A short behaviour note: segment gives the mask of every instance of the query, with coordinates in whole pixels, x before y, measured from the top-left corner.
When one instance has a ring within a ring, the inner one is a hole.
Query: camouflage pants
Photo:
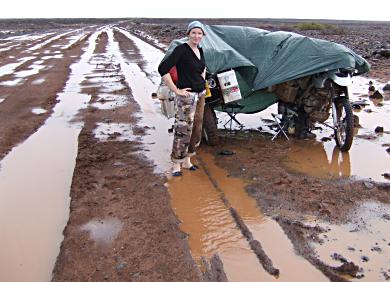
[[[174,137],[171,158],[173,162],[178,163],[183,162],[184,158],[195,154],[195,150],[199,145],[201,140],[202,134],[203,114],[205,101],[204,92],[200,93],[192,92],[189,97],[180,96],[176,96],[176,108],[174,128]]]

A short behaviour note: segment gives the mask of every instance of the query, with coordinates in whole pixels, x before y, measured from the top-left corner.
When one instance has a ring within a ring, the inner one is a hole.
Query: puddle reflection
[[[288,157],[285,163],[286,166],[294,171],[306,174],[311,176],[329,179],[347,177],[351,176],[351,164],[349,152],[342,152],[333,144],[328,144],[320,143],[316,141],[312,142],[306,141],[295,141],[288,152]],[[327,147],[334,147],[331,151]]]

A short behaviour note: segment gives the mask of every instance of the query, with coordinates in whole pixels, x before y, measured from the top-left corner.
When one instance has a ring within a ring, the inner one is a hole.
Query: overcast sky
[[[99,18],[122,17],[156,17],[203,18],[207,17],[216,18],[232,18],[236,17],[247,18],[289,18],[312,19],[333,19],[390,21],[390,0],[355,1],[347,0],[297,0],[293,1],[283,0],[209,0],[195,0],[191,1],[179,0],[111,0],[107,1],[91,0],[66,0],[61,1],[51,0],[4,0],[0,8],[0,18],[53,18],[57,17],[64,18],[84,18],[95,17]]]

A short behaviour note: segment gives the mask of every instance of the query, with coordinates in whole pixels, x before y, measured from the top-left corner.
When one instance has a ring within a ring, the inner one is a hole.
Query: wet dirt
[[[1,204],[1,224],[4,230],[0,242],[2,250],[0,260],[3,267],[0,276],[6,280],[26,280],[37,281],[50,279],[52,270],[59,250],[59,246],[62,240],[62,231],[67,221],[69,210],[69,188],[71,183],[77,150],[77,140],[82,124],[78,123],[70,123],[80,109],[85,108],[90,98],[89,96],[81,93],[80,84],[86,72],[91,71],[88,67],[88,61],[94,49],[93,38],[78,62],[70,66],[71,73],[62,92],[57,95],[57,102],[52,114],[39,129],[24,142],[15,147],[2,161],[0,174],[2,199],[6,201]],[[27,228],[30,236],[25,236],[25,230],[19,226]],[[15,214],[15,218],[10,221],[9,214]],[[22,179],[19,174],[18,170],[24,171]],[[46,199],[44,205],[42,199]],[[37,217],[40,221],[36,222]]]
[[[312,226],[316,224],[325,229],[327,231],[320,234],[319,238],[322,242],[313,242],[313,246],[319,258],[327,264],[337,268],[344,260],[352,262],[359,266],[359,273],[366,281],[385,281],[386,274],[390,274],[390,257],[389,253],[390,223],[386,216],[390,209],[390,205],[383,204],[376,202],[367,202],[358,206],[348,215],[349,219],[348,223],[340,225],[330,225],[324,222],[316,221],[307,223]],[[337,260],[335,256],[335,252],[343,258]]]
[[[189,236],[189,241],[193,256],[199,259],[202,255],[209,257],[215,252],[219,253],[230,281],[259,281],[258,274],[252,272],[260,267],[251,267],[244,273],[253,275],[249,277],[242,277],[242,261],[246,261],[246,257],[250,257],[248,253],[235,251],[234,256],[229,260],[223,255],[237,248],[238,239],[228,242],[227,238],[233,239],[232,229],[223,222],[227,220],[230,224],[231,219],[225,208],[233,208],[242,219],[243,223],[253,235],[253,239],[258,240],[266,254],[280,271],[277,280],[282,281],[301,280],[324,281],[328,280],[322,274],[303,259],[297,256],[294,252],[293,247],[278,224],[260,212],[254,199],[250,198],[244,189],[245,183],[238,178],[228,177],[227,172],[216,166],[213,156],[202,151],[198,157],[203,170],[195,173],[190,172],[181,179],[170,179],[169,190],[172,197],[172,205],[182,223],[181,227]],[[228,205],[224,204],[217,192],[221,192]],[[271,276],[263,277],[267,281],[273,280]],[[295,272],[299,268],[303,272]],[[212,186],[217,186],[218,190]],[[274,245],[276,240],[278,244]]]
[[[1,137],[0,138],[0,154],[1,158],[16,145],[24,140],[39,128],[52,112],[52,109],[56,103],[56,94],[60,92],[65,85],[66,80],[70,73],[69,66],[76,61],[81,54],[84,42],[71,49],[65,51],[66,56],[51,63],[52,67],[50,70],[44,70],[37,74],[30,77],[26,78],[23,84],[16,86],[0,86],[1,90],[0,98],[5,99],[0,105],[0,117],[3,121],[0,126]],[[30,111],[35,107],[39,107],[48,111],[45,114],[37,115]],[[31,82],[44,77],[45,84],[36,84]],[[0,80],[7,81],[6,76],[2,76]]]
[[[102,73],[100,68],[96,68],[95,74],[101,73],[101,80],[108,74],[122,77],[117,81],[122,81],[122,90],[114,90],[109,94],[127,97],[129,103],[112,109],[98,109],[92,106],[79,115],[86,122],[79,138],[79,148],[71,191],[72,196],[70,218],[64,234],[64,239],[54,272],[53,281],[67,281],[71,280],[86,281],[99,281],[103,280],[118,281],[128,280],[137,281],[172,281],[178,279],[184,281],[199,281],[201,275],[190,254],[184,234],[179,230],[177,220],[170,206],[168,192],[164,184],[166,178],[153,173],[153,165],[143,155],[145,149],[142,142],[132,139],[121,140],[122,133],[113,134],[106,140],[100,140],[94,137],[97,126],[101,123],[112,125],[115,130],[115,124],[130,124],[131,133],[136,137],[142,137],[144,132],[139,124],[139,107],[132,95],[133,89],[129,88],[129,83],[125,78],[120,62],[120,58],[113,56],[112,50],[116,42],[108,30],[108,36],[99,41],[95,53],[94,64],[103,66],[106,71]],[[92,220],[104,220],[108,218],[115,218],[122,224],[122,228],[110,243],[102,246],[90,237],[90,232],[82,231],[83,226]],[[107,87],[103,81],[98,88],[95,81],[88,86],[88,81],[84,81],[84,91],[92,96],[91,104],[98,102],[101,87]],[[109,134],[108,129],[102,128],[98,131]]]
[[[355,232],[364,239],[346,236],[354,233],[349,229],[350,215],[368,200],[389,205],[388,184],[371,181],[364,173],[356,170],[355,164],[367,163],[374,151],[382,150],[388,156],[383,145],[389,143],[386,125],[383,135],[375,135],[375,141],[355,137],[355,141],[372,143],[375,149],[366,149],[363,160],[349,156],[350,168],[346,156],[333,152],[332,142],[301,143],[289,142],[280,139],[270,143],[266,121],[262,131],[250,131],[233,134],[222,132],[221,146],[212,148],[202,147],[200,157],[222,188],[225,195],[275,266],[281,273],[277,279],[265,272],[227,208],[220,199],[210,203],[203,195],[216,199],[220,196],[212,185],[199,183],[199,203],[194,203],[193,188],[185,183],[193,180],[194,172],[185,172],[182,185],[165,187],[165,173],[170,166],[169,153],[172,136],[166,133],[171,123],[158,115],[159,102],[148,100],[158,79],[153,67],[162,55],[127,33],[128,24],[122,24],[123,29],[104,30],[96,45],[94,56],[90,62],[95,70],[80,83],[83,93],[91,96],[90,106],[79,114],[76,120],[84,124],[78,139],[77,155],[71,186],[70,214],[60,252],[53,273],[53,281],[175,281],[214,281],[200,272],[198,257],[203,255],[209,259],[216,272],[223,270],[232,281],[249,281],[264,277],[263,281],[287,279],[303,274],[299,281],[316,281],[326,275],[331,281],[344,281],[352,278],[344,273],[353,274],[354,265],[365,268],[362,282],[372,278],[385,279],[386,247],[379,239],[387,234],[365,236],[385,229],[388,224],[388,208],[378,208],[382,214],[367,213],[364,228]],[[68,67],[79,59],[89,35],[76,37],[78,31],[51,43],[48,52],[37,50],[29,55],[21,52],[67,31],[58,28],[54,33],[6,51],[5,63],[15,63],[18,59],[31,55],[37,57],[14,72],[28,70],[33,63],[53,67],[18,81],[10,75],[0,77],[1,82],[23,83],[14,87],[2,85],[0,97],[0,118],[3,113],[1,127],[0,152],[4,155],[38,129],[52,113],[56,103],[55,94],[60,92],[68,78]],[[378,119],[388,108],[385,101],[368,101],[369,105],[358,113],[362,126],[358,135],[372,135]],[[379,59],[373,72],[380,80],[377,85],[388,80],[388,65]],[[336,269],[342,263],[328,258],[332,253],[339,253],[355,264]],[[290,167],[288,161],[299,162],[294,155],[301,150],[314,158],[302,160],[297,169]],[[152,29],[163,31],[164,25],[136,25],[138,30],[144,28],[148,35]],[[348,256],[349,249],[345,250],[346,241],[356,250],[361,246],[363,255]],[[307,170],[298,170],[314,160],[319,174],[308,174],[316,169],[308,166]],[[169,42],[172,34],[164,33],[159,42]],[[231,150],[234,154],[230,156],[219,155],[220,150]],[[33,114],[33,108],[45,109],[47,113]],[[196,172],[202,181],[207,179],[201,170]],[[258,121],[269,119],[268,115],[255,117]],[[195,213],[204,218],[215,217],[203,222]],[[220,261],[213,255],[221,250]],[[255,199],[262,212],[245,192]],[[376,180],[378,173],[373,177],[366,168],[367,175]],[[293,256],[284,257],[283,249]],[[208,206],[198,210],[196,204]],[[378,160],[377,168],[386,163]],[[128,103],[122,103],[124,97],[128,97]],[[286,240],[283,230],[291,241]],[[349,177],[358,175],[363,179]]]

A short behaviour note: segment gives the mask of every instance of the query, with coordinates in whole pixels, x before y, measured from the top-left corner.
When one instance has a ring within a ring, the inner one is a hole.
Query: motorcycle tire
[[[217,120],[215,112],[210,106],[206,104],[204,109],[203,126],[203,138],[207,145],[214,146],[218,144],[219,144],[219,138],[217,124]]]
[[[353,129],[354,129],[352,108],[349,101],[347,97],[341,97],[335,100],[337,120],[338,125],[334,132],[334,136],[336,143],[340,150],[345,152],[349,150],[351,147],[353,139]]]

